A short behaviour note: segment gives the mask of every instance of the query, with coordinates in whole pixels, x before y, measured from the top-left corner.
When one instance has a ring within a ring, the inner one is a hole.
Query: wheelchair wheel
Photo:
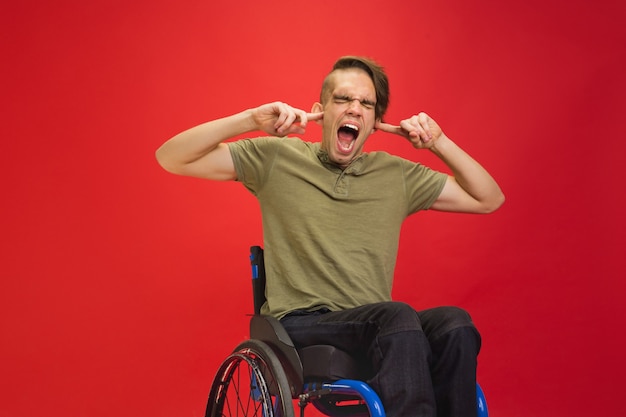
[[[240,344],[222,363],[214,379],[210,392],[205,417],[252,417],[256,416],[265,417],[294,417],[294,409],[288,380],[278,357],[266,343],[252,339]]]

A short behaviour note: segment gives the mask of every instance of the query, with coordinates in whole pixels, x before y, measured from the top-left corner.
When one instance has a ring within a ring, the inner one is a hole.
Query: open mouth
[[[358,136],[359,131],[359,127],[354,124],[347,123],[340,126],[337,133],[338,141],[338,147],[342,152],[347,153],[351,152],[355,142]]]

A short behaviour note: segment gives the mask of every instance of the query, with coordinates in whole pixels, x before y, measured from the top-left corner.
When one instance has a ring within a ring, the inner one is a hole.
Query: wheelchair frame
[[[332,346],[320,345],[308,347],[298,352],[287,333],[277,319],[259,314],[265,299],[265,270],[263,250],[260,246],[251,246],[250,251],[254,307],[254,314],[250,321],[250,339],[240,343],[219,367],[210,390],[205,417],[235,416],[295,417],[294,399],[303,417],[306,406],[310,404],[329,417],[385,417],[385,411],[379,396],[365,382],[353,378],[351,370],[353,360],[347,353],[339,351]],[[333,358],[349,365],[339,370],[337,377],[312,378],[304,372],[303,363],[321,357],[322,362]],[[488,417],[488,411],[483,391],[477,383],[477,408],[479,417]],[[350,376],[343,378],[342,373]]]

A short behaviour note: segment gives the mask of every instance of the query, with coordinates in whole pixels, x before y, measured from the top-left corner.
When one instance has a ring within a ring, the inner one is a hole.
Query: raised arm
[[[442,132],[438,124],[424,112],[402,121],[399,126],[382,123],[377,123],[376,128],[382,131],[399,135],[409,140],[416,149],[429,149],[441,159],[452,171],[439,197],[430,208],[434,210],[455,212],[478,213],[489,213],[498,209],[503,203],[505,199],[501,189],[491,175],[475,160]]]
[[[244,133],[260,130],[274,136],[284,136],[290,134],[300,134],[304,133],[308,120],[318,120],[323,117],[323,113],[308,113],[280,102],[267,104],[226,117],[201,124],[180,133],[165,142],[156,152],[156,159],[163,168],[169,172],[182,175],[214,180],[236,180],[236,173],[230,152],[224,141]]]

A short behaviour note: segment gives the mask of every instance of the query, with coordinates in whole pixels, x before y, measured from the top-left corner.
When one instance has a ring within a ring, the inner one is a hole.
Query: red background
[[[393,123],[422,110],[429,112],[448,134],[485,165],[499,181],[508,199],[501,211],[489,216],[424,213],[409,219],[403,231],[397,271],[396,297],[420,308],[452,303],[469,309],[484,336],[478,376],[488,396],[492,416],[577,416],[622,414],[625,309],[624,146],[626,13],[624,1],[364,1],[210,1],[32,0],[1,3],[2,183],[0,314],[0,416],[200,416],[217,363],[247,334],[247,316],[251,309],[247,248],[262,239],[257,202],[238,184],[208,182],[166,174],[155,162],[154,151],[164,140],[189,126],[269,101],[280,100],[308,110],[317,98],[322,78],[339,55],[362,53],[385,64],[391,79],[392,100],[387,119]],[[378,132],[367,145],[439,167],[438,161],[395,137]],[[306,135],[311,141],[319,139],[319,126],[311,126]]]

